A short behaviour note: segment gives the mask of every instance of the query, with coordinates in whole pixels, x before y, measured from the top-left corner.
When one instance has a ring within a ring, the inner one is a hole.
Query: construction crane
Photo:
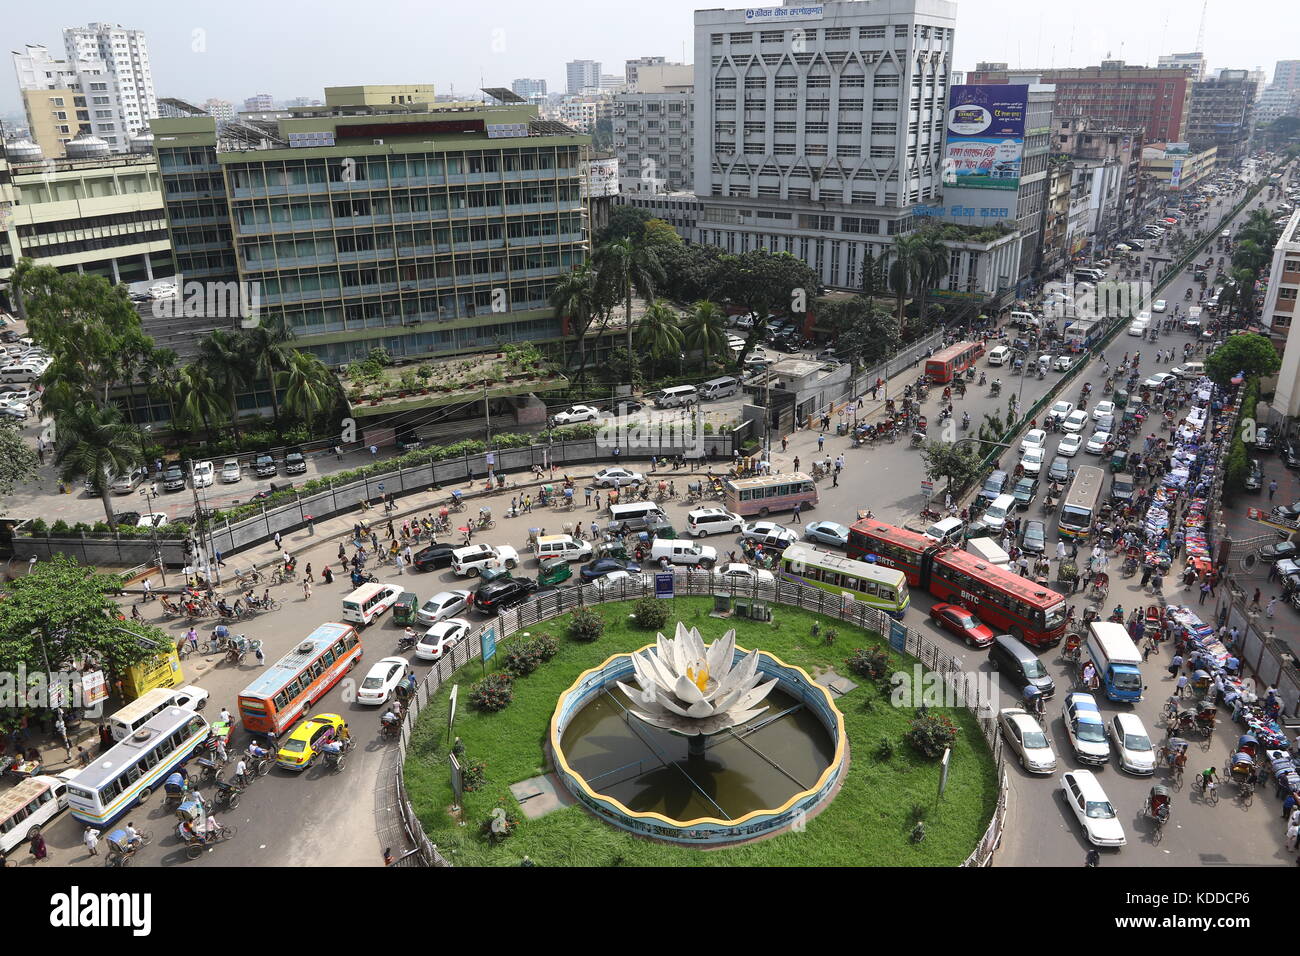
[[[1203,0],[1203,6],[1199,24],[1197,40],[1194,52],[1199,53],[1204,53],[1204,40],[1208,6],[1208,0]]]

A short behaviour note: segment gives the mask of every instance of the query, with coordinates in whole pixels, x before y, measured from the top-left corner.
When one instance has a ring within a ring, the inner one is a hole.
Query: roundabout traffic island
[[[888,650],[879,635],[793,607],[777,605],[778,622],[712,617],[713,598],[676,598],[671,604],[676,623],[671,639],[638,626],[631,601],[594,605],[512,636],[502,647],[515,675],[489,674],[472,659],[438,690],[414,727],[403,777],[414,810],[429,838],[453,865],[517,865],[525,856],[539,865],[756,866],[959,865],[985,833],[998,799],[996,768],[975,715],[962,708],[918,712],[882,670],[913,679],[915,660]],[[952,730],[946,790],[938,797],[941,768],[935,754],[914,745],[916,725],[939,715]],[[448,771],[448,694],[455,683],[463,684],[452,737],[461,767],[473,768],[460,805],[456,807]],[[867,651],[877,672],[855,669]],[[839,629],[839,648],[822,635]],[[833,672],[854,672],[857,687]]]

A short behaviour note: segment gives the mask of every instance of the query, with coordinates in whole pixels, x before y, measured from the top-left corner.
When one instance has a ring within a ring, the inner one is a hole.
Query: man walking
[[[801,524],[799,504],[796,504],[793,509],[792,514],[792,523]],[[1271,616],[1271,604],[1270,607],[1270,618]]]
[[[1276,479],[1270,481],[1268,488],[1268,497],[1270,502],[1273,500],[1278,487]]]

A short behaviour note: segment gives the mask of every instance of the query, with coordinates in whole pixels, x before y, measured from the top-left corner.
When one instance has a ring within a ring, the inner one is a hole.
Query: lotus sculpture
[[[735,633],[732,629],[711,645],[706,646],[698,631],[678,623],[673,640],[658,633],[656,645],[631,655],[639,687],[632,687],[620,681],[618,685],[630,699],[632,713],[646,723],[685,736],[702,738],[743,723],[766,710],[766,706],[757,706],[777,683],[776,678],[761,684],[758,669],[759,653],[755,651],[735,662]]]

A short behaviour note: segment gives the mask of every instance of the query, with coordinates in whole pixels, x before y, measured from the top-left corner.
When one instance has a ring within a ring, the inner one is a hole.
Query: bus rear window
[[[264,701],[260,700],[240,698],[240,707],[244,712],[253,713],[265,713],[266,710]]]

